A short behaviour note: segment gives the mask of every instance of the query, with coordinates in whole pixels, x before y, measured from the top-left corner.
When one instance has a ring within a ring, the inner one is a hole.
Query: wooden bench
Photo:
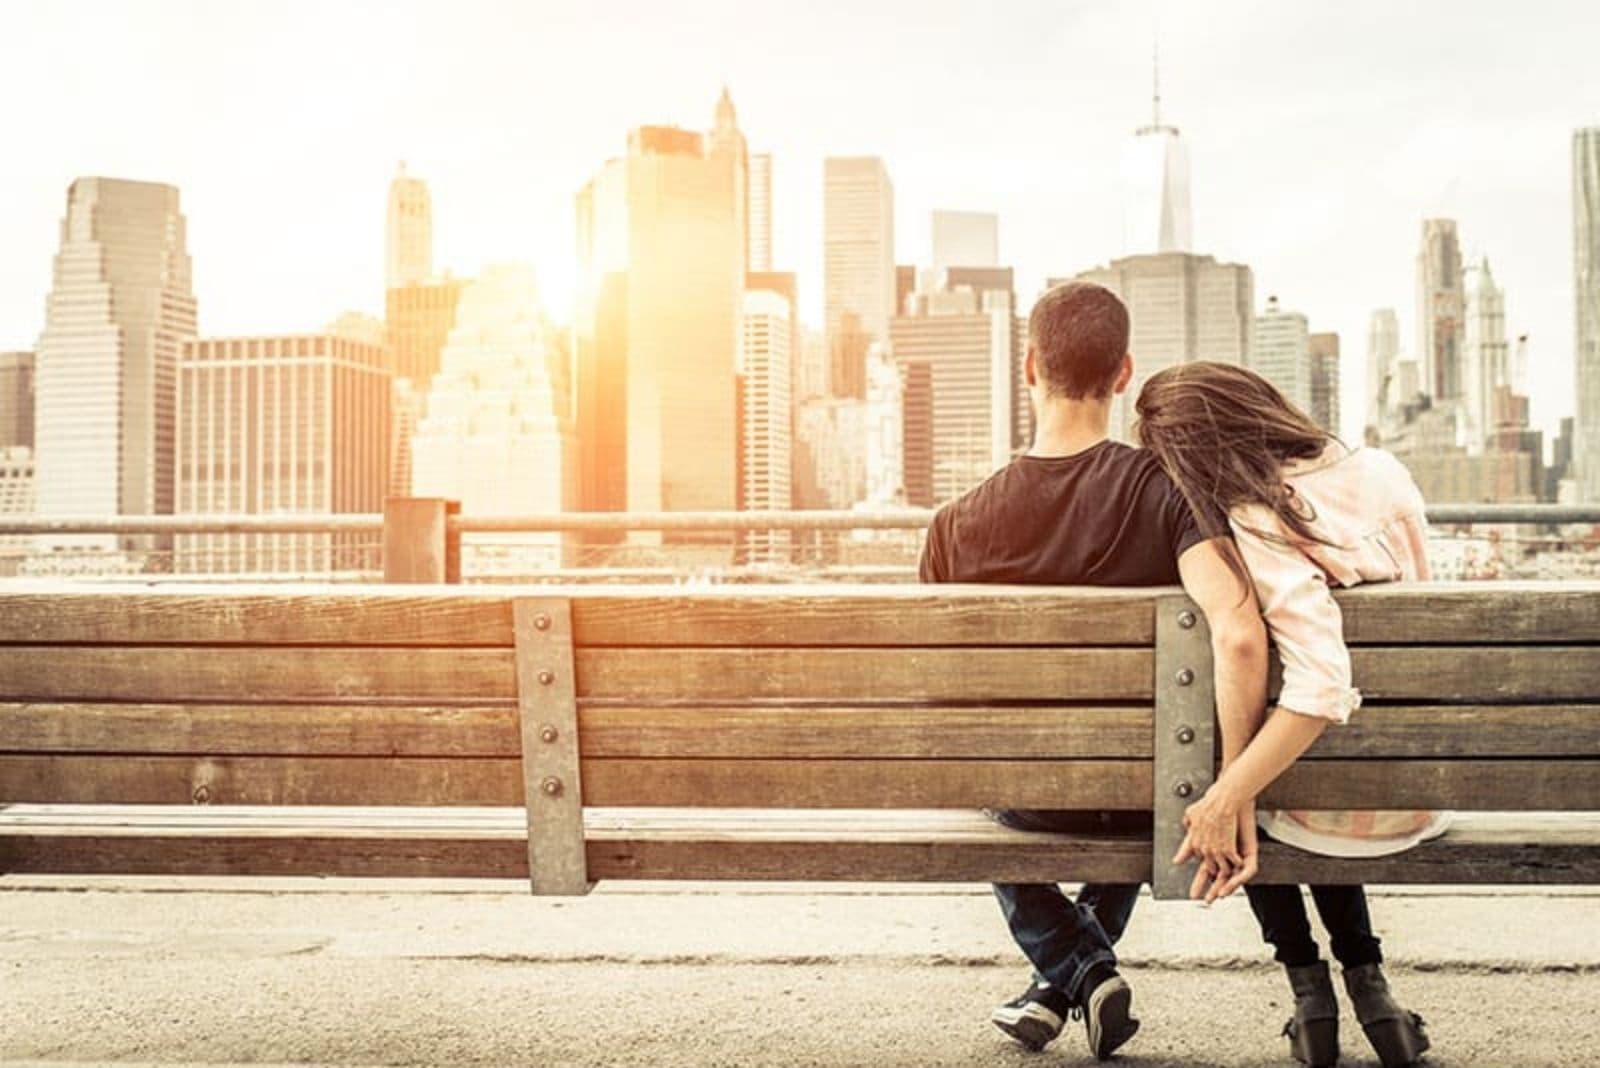
[[[691,593],[665,588],[103,586],[0,585],[0,873],[64,873],[522,877],[543,893],[580,893],[598,879],[986,881],[1152,881],[1159,897],[1181,896],[1189,875],[1170,866],[1184,806],[1211,782],[1215,741],[1207,629],[1181,591],[970,587],[730,588]],[[1268,801],[1296,807],[1444,807],[1464,813],[1448,836],[1395,858],[1335,861],[1268,845],[1262,880],[1395,883],[1597,883],[1600,867],[1600,584],[1481,584],[1365,588],[1340,595],[1365,707],[1273,786]],[[1005,807],[1150,812],[1153,833],[1031,834],[996,826],[978,810]]]

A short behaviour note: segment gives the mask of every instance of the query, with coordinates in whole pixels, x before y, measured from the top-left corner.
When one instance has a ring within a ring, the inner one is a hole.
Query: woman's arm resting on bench
[[[1184,587],[1205,614],[1211,634],[1218,720],[1222,735],[1222,761],[1225,771],[1240,757],[1260,728],[1265,710],[1268,660],[1266,630],[1252,587],[1242,581],[1227,561],[1228,539],[1216,538],[1192,547],[1178,561]],[[1196,890],[1207,880],[1207,868],[1240,886],[1256,873],[1256,857],[1253,811],[1245,812],[1238,806],[1205,820],[1195,820],[1196,804],[1186,816],[1187,834],[1177,862],[1195,855],[1203,860]]]

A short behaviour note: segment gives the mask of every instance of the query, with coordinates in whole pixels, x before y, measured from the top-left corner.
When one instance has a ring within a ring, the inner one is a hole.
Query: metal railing
[[[924,530],[934,515],[932,508],[872,512],[844,510],[657,512],[590,512],[538,513],[519,516],[446,516],[446,528],[455,533],[532,533],[698,531],[710,532],[793,531]],[[382,533],[386,528],[385,515],[376,513],[278,515],[46,516],[0,517],[0,537],[57,534],[105,534],[118,535],[259,533]],[[1442,525],[1479,524],[1559,525],[1600,523],[1600,505],[1507,504],[1431,504],[1427,511],[1430,522]]]
[[[597,513],[550,513],[515,516],[460,516],[453,501],[394,497],[383,514],[0,517],[0,565],[13,572],[70,573],[76,559],[85,575],[148,574],[281,580],[323,576],[351,581],[436,582],[533,580],[658,581],[667,574],[689,581],[907,580],[912,577],[922,535],[934,514],[932,510]],[[1600,530],[1573,533],[1555,528],[1600,524],[1600,505],[1434,504],[1427,511],[1440,539],[1461,545],[1496,538],[1524,558],[1544,549],[1584,553],[1584,570],[1600,572]],[[241,545],[251,535],[337,535],[338,544],[318,545],[311,566],[250,566],[276,546]],[[55,535],[134,539],[126,550],[106,552],[68,546],[55,553],[26,543]],[[1523,536],[1505,528],[1543,527],[1552,533]],[[1490,527],[1490,531],[1455,532],[1466,527]]]

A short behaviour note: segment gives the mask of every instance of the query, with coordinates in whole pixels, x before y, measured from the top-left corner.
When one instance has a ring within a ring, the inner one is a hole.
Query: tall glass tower
[[[1138,128],[1125,153],[1123,170],[1125,254],[1132,255],[1161,252],[1189,252],[1192,248],[1189,157],[1178,128],[1162,121],[1160,103],[1159,63],[1155,64],[1151,123]]]

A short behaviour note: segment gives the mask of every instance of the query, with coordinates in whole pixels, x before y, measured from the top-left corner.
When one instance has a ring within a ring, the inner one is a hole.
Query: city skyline
[[[23,9],[0,51],[0,87],[25,100],[44,82],[56,86],[49,107],[16,116],[32,165],[0,185],[0,230],[12,238],[0,259],[0,349],[33,349],[40,333],[60,190],[78,176],[104,174],[166,181],[183,189],[203,335],[311,330],[345,308],[381,309],[383,190],[400,158],[433,190],[437,265],[469,276],[487,261],[532,259],[553,314],[570,319],[571,198],[600,159],[621,153],[626,129],[659,121],[697,129],[722,82],[731,86],[744,124],[773,159],[773,262],[798,273],[802,322],[821,323],[821,158],[831,154],[880,154],[896,182],[897,262],[928,263],[925,219],[937,207],[1000,215],[1003,263],[1017,268],[1019,301],[1026,308],[1045,277],[1081,273],[1120,254],[1117,154],[1149,113],[1151,7],[1014,5],[1004,20],[979,20],[969,8],[931,3],[910,27],[887,11],[849,17],[826,5],[811,16],[688,3],[674,13],[706,30],[669,61],[647,50],[659,13],[633,8],[634,32],[615,36],[575,12],[468,4],[445,21],[418,7],[389,19],[358,5],[330,10],[314,36],[297,28],[308,8],[235,5],[225,14],[181,4],[106,7],[98,17],[147,44],[174,75],[150,79],[108,45],[77,41],[61,69],[39,66],[73,24],[49,9]],[[1191,154],[1195,250],[1254,268],[1258,299],[1275,292],[1321,329],[1359,340],[1374,307],[1398,308],[1402,339],[1416,336],[1412,273],[1416,227],[1425,216],[1457,219],[1467,260],[1488,254],[1505,293],[1507,334],[1529,334],[1533,419],[1547,429],[1571,407],[1572,296],[1567,152],[1572,129],[1600,121],[1600,87],[1585,83],[1582,26],[1600,19],[1579,4],[1524,26],[1455,5],[1420,5],[1396,12],[1375,3],[1251,18],[1243,5],[1159,6],[1164,119],[1183,129]],[[357,41],[415,59],[364,80],[334,71],[285,84],[268,62],[292,41],[310,72]],[[945,61],[969,51],[1008,59],[979,82],[944,78]],[[1364,375],[1347,353],[1344,410],[1360,412]],[[898,78],[885,83],[863,59],[892,41]],[[323,154],[307,171],[260,164],[289,152]],[[1519,43],[1539,42],[1540,64],[1518,64]],[[819,54],[846,72],[836,80],[816,77]],[[194,89],[204,83],[203,106],[175,109]],[[793,42],[791,54],[767,56],[766,40]],[[317,257],[304,256],[308,232],[322,240]],[[1319,41],[1317,50],[1278,47],[1295,39]],[[524,90],[503,101],[514,74]]]

